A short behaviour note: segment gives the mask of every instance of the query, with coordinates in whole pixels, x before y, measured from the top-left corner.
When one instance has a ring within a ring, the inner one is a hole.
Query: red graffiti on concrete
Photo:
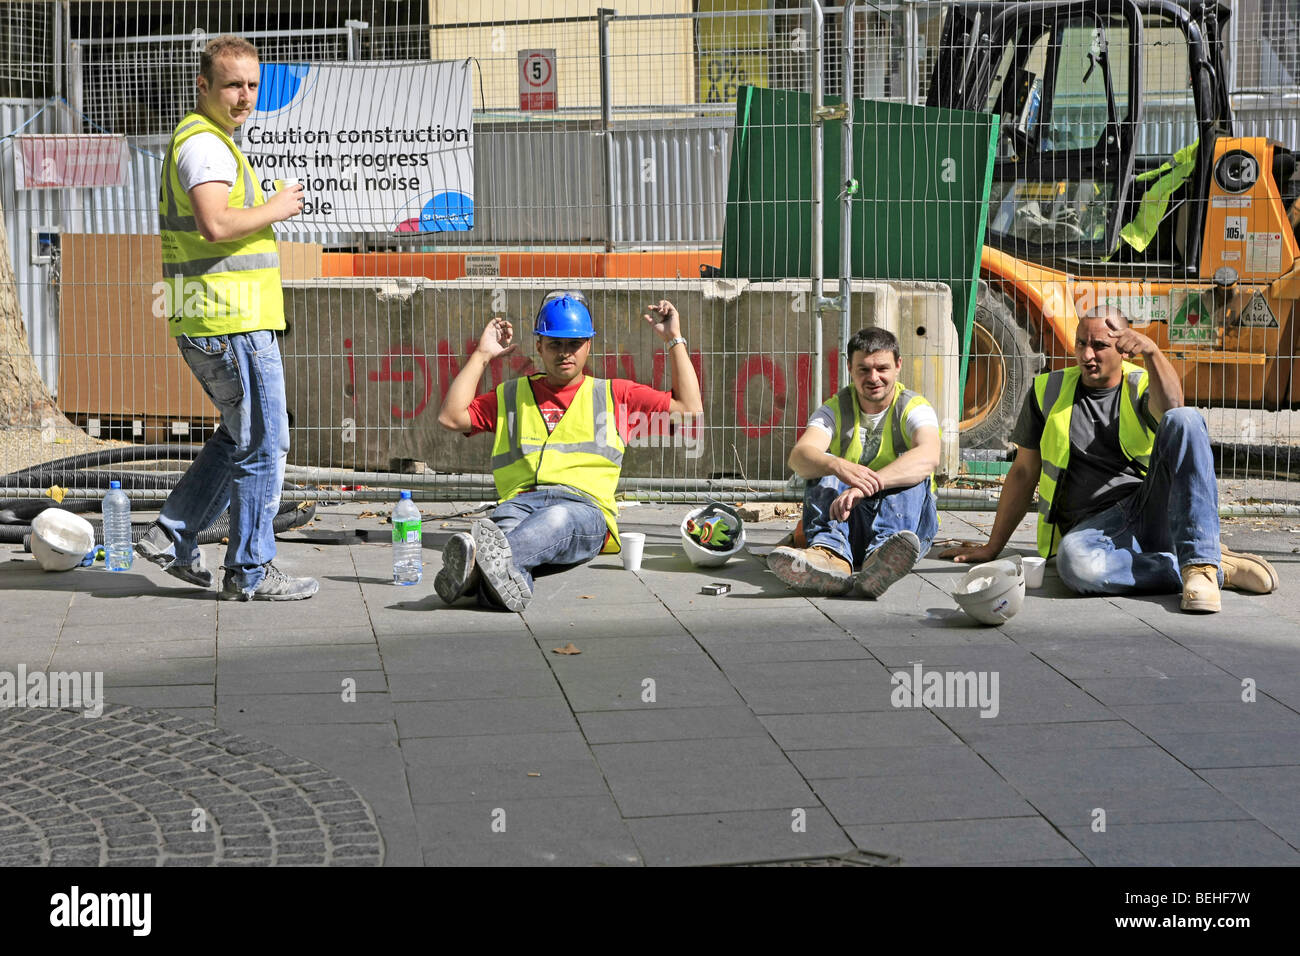
[[[409,346],[398,346],[390,349],[383,355],[379,370],[369,372],[368,377],[370,382],[382,382],[391,381],[410,382],[414,380],[414,372],[410,369],[394,371],[391,364],[394,358],[408,357],[421,370],[423,381],[423,395],[414,409],[408,409],[394,403],[391,407],[392,416],[398,418],[415,418],[426,408],[433,392],[433,381],[428,359],[423,353]]]

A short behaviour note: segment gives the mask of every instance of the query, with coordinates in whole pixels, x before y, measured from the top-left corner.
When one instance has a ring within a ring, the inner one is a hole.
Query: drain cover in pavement
[[[0,708],[0,865],[379,865],[384,849],[372,811],[351,786],[321,768],[261,742],[181,716],[126,706],[107,706],[101,716],[87,719],[79,709]]]

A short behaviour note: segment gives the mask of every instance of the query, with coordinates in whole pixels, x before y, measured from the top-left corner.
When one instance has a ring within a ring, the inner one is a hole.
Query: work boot
[[[1221,598],[1217,575],[1218,569],[1215,565],[1199,564],[1185,566],[1181,572],[1183,587],[1181,607],[1182,611],[1189,611],[1213,613],[1221,611]]]
[[[912,570],[920,556],[920,541],[913,532],[904,530],[889,536],[866,557],[861,570],[854,578],[854,591],[857,596],[873,599],[880,597],[890,586],[903,578]]]
[[[313,578],[296,578],[290,577],[269,562],[264,566],[265,574],[253,592],[246,592],[237,585],[235,574],[228,569],[223,578],[222,587],[218,594],[220,600],[248,601],[253,600],[280,601],[299,600],[309,598],[319,590],[319,583]]]
[[[134,549],[136,554],[160,567],[170,575],[195,586],[206,589],[214,585],[214,575],[204,567],[201,551],[193,565],[182,565],[177,563],[174,548],[170,537],[162,527],[155,523],[141,536]]]
[[[783,582],[793,587],[828,596],[843,595],[851,587],[852,564],[828,548],[816,546],[804,549],[778,547],[769,554],[767,560],[768,568]]]
[[[490,519],[480,519],[473,525],[473,541],[476,551],[475,562],[488,593],[507,609],[516,612],[523,611],[531,600],[532,590],[527,580],[515,566],[510,546],[504,533]]]
[[[1260,556],[1254,554],[1234,552],[1226,548],[1221,548],[1221,566],[1224,576],[1224,587],[1248,593],[1264,594],[1270,593],[1278,588],[1280,583],[1277,573],[1270,563]]]
[[[453,535],[444,547],[442,553],[442,567],[435,578],[434,584],[437,594],[447,605],[451,605],[466,594],[476,589],[480,580],[480,574],[475,564],[476,548],[474,539],[469,533],[461,532]]]

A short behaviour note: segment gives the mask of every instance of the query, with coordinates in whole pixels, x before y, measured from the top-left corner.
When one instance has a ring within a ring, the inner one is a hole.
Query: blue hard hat
[[[534,327],[534,334],[557,338],[592,338],[595,334],[591,316],[585,297],[578,291],[561,291],[548,294],[537,314]]]

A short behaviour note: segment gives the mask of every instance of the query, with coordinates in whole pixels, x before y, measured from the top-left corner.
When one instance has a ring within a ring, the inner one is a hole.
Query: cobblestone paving
[[[0,782],[0,866],[43,865],[379,865],[385,852],[372,811],[351,786],[316,766],[261,742],[181,716],[117,705],[96,718],[86,718],[80,709],[15,708],[0,710],[0,763],[6,768]]]

